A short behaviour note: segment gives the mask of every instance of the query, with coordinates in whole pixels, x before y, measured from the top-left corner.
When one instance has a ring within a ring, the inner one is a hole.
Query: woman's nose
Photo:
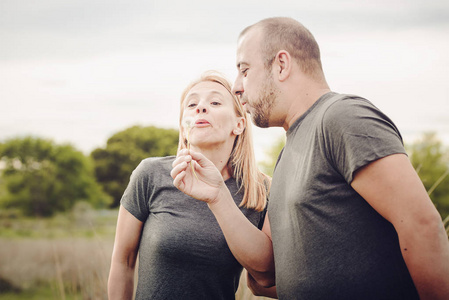
[[[205,113],[207,112],[206,107],[202,106],[203,105],[198,105],[196,111],[198,113]]]

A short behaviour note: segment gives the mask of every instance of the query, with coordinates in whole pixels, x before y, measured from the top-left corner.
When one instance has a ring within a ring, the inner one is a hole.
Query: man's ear
[[[246,122],[244,118],[243,117],[239,117],[241,118],[238,118],[238,121],[233,131],[234,136],[235,135],[239,135],[242,134],[242,133],[246,127]]]
[[[292,67],[292,63],[293,63],[291,55],[285,50],[281,50],[276,54],[275,58],[274,63],[276,67],[278,79],[281,82],[286,80],[290,75],[290,74]]]

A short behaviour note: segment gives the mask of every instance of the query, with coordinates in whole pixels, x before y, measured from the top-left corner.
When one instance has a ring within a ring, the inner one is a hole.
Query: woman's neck
[[[227,180],[233,175],[228,165],[228,163],[232,150],[232,145],[222,145],[224,144],[219,145],[206,147],[200,147],[202,146],[197,147],[191,144],[191,150],[202,153],[205,156],[214,164],[223,176],[223,180]]]

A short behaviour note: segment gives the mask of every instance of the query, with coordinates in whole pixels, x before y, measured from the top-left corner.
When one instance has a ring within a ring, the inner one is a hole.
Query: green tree
[[[433,202],[443,218],[449,217],[449,151],[443,147],[442,142],[437,137],[435,133],[425,133],[420,140],[410,145],[406,145],[407,151],[410,155],[411,162],[418,174],[430,196]],[[285,138],[281,137],[266,153],[267,159],[259,164],[261,168],[267,175],[272,175],[277,158],[285,143]]]
[[[163,129],[152,126],[147,127],[135,126],[119,132],[108,139],[106,148],[97,148],[91,154],[95,164],[95,172],[97,180],[108,194],[113,197],[113,202],[112,207],[118,207],[121,197],[129,181],[129,177],[138,164],[145,158],[171,155],[175,155],[177,151],[178,139],[178,131],[174,129]]]
[[[409,146],[407,146],[407,150],[410,155],[410,159],[420,178],[429,194],[429,195],[442,217],[443,218],[449,216],[449,151],[443,147],[442,142],[437,138],[436,134],[431,132],[423,134],[422,138]]]
[[[2,173],[0,182],[1,186],[0,205],[5,208],[17,208],[26,215],[41,216],[50,216],[57,212],[68,211],[78,201],[86,201],[95,207],[105,207],[110,201],[110,197],[105,194],[95,180],[91,160],[73,147],[69,145],[56,145],[52,141],[33,137],[11,139],[0,145],[0,156]]]
[[[265,153],[267,158],[263,161],[259,163],[259,165],[264,173],[270,176],[274,175],[273,174],[275,165],[276,165],[277,159],[279,155],[285,144],[285,136],[281,136]]]

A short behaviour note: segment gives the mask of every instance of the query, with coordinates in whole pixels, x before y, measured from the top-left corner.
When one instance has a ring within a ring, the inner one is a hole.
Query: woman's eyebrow
[[[213,90],[211,91],[206,95],[208,96],[215,95],[222,96],[223,98],[224,94],[219,91],[215,90]],[[199,96],[200,94],[196,92],[194,92],[192,93],[187,95],[186,100],[190,99],[190,98]]]
[[[224,97],[222,96],[224,96],[221,92],[214,90],[210,92],[209,95],[216,95]]]

